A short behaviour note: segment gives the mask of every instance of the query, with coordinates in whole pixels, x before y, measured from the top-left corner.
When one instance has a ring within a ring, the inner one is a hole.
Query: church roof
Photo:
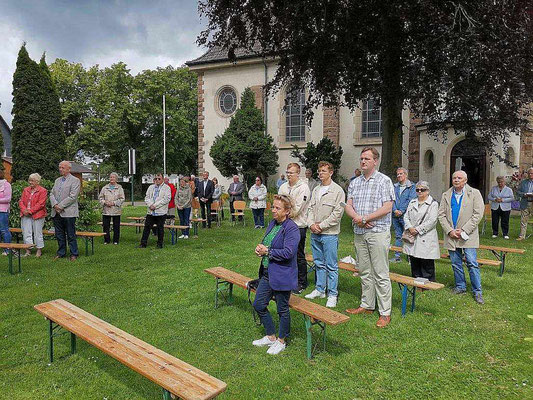
[[[214,46],[201,56],[193,60],[184,63],[189,66],[206,64],[227,61],[229,61],[228,50],[224,48],[218,46]],[[239,48],[235,49],[235,53],[236,59],[244,59],[251,58],[262,57],[261,48],[259,45],[255,45],[251,51],[246,49]]]

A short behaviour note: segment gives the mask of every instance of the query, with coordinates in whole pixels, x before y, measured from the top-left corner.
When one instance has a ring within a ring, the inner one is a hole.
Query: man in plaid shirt
[[[361,302],[359,308],[345,310],[351,314],[370,314],[374,312],[377,299],[380,316],[377,322],[378,327],[386,327],[390,322],[392,289],[389,274],[389,264],[388,255],[390,244],[391,211],[395,197],[393,183],[389,177],[377,171],[379,152],[374,147],[366,147],[361,151],[360,162],[362,174],[351,182],[348,191],[348,199],[345,211],[352,218],[354,229],[354,239],[361,279],[362,289]]]

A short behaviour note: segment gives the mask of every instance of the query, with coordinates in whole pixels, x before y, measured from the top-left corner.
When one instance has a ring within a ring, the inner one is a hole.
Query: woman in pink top
[[[38,173],[34,173],[29,176],[29,186],[24,189],[19,203],[22,231],[25,244],[34,244],[33,237],[35,237],[35,244],[37,248],[36,257],[40,257],[44,246],[43,233],[43,227],[47,213],[46,208],[47,190],[40,185],[41,177]],[[28,248],[25,255],[27,256],[32,253]]]
[[[2,237],[4,243],[11,243],[11,234],[9,230],[9,214],[10,204],[12,193],[11,184],[4,179],[4,171],[0,169],[0,233]],[[2,254],[7,255],[9,251],[4,250]]]

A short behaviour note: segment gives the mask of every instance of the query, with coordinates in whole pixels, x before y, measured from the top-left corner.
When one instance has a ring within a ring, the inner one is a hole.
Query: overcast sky
[[[171,65],[176,67],[201,55],[205,51],[195,44],[196,37],[207,22],[198,17],[196,0],[154,0],[150,1],[130,0],[0,0],[0,113],[11,127],[12,89],[12,80],[18,52],[24,40],[31,58],[38,61],[44,51],[49,64],[57,58],[62,58],[72,62],[81,62],[86,68],[98,64],[103,68],[119,61],[125,62],[134,74],[143,70]]]

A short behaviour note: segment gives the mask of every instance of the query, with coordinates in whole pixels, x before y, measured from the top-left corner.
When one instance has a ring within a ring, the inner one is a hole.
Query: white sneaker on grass
[[[337,296],[328,296],[327,300],[326,307],[331,308],[335,308],[337,305]]]
[[[189,236],[188,235],[184,235],[183,238],[184,239],[189,239]]]
[[[504,236],[504,239],[508,240],[509,238],[509,236]]]
[[[259,347],[270,346],[274,345],[277,341],[278,340],[271,340],[268,336],[264,336],[263,338],[256,340],[255,340],[251,343],[255,346]]]
[[[185,234],[184,236],[183,234],[179,236],[178,239],[184,239],[185,238]]]
[[[286,348],[286,344],[281,342],[278,340],[276,340],[274,344],[271,345],[267,351],[267,354],[276,355],[278,354]]]
[[[495,238],[497,238],[497,235],[492,235],[493,240]]]
[[[325,293],[322,293],[320,292],[316,289],[315,288],[312,292],[304,296],[305,298],[310,299],[320,298],[324,298],[326,297]]]

